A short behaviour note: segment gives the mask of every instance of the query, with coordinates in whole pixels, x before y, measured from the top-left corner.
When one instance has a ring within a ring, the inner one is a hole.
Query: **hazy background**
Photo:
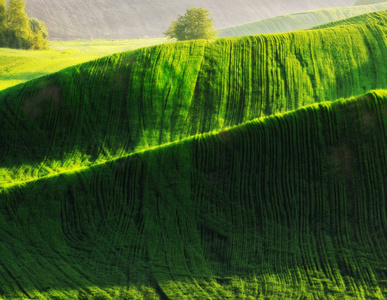
[[[188,7],[202,7],[209,10],[214,19],[214,23],[217,29],[265,18],[291,13],[321,8],[348,6],[353,4],[355,0],[299,0],[295,1],[283,0],[174,0],[157,1],[153,0],[31,0],[27,0],[26,11],[30,17],[35,17],[45,22],[52,40],[90,39],[103,38],[127,38],[158,37],[162,36],[162,32],[166,30],[171,21],[176,19],[179,14],[183,14]]]

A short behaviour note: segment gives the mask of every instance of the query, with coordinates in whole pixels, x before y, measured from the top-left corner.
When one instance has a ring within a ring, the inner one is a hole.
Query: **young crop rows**
[[[5,189],[0,195],[0,250],[7,263],[0,265],[0,292],[5,298],[28,297],[55,297],[80,298],[92,295],[100,298],[153,299],[255,299],[262,297],[319,299],[324,296],[333,299],[348,297],[383,299],[387,294],[386,214],[387,142],[387,91],[369,93],[361,98],[311,106],[289,113],[247,123],[229,130],[190,138],[175,144],[160,147],[74,173],[69,173]]]
[[[0,92],[0,299],[360,299],[383,299],[387,297],[387,38],[387,10],[330,24],[320,29],[279,34],[166,44],[113,55],[55,73]]]
[[[111,56],[62,71],[1,92],[0,123],[1,127],[0,138],[4,141],[0,146],[0,182],[3,187],[17,183],[76,169],[197,134],[223,129],[256,118],[296,109],[304,105],[362,94],[372,89],[387,87],[387,45],[385,21],[386,11],[368,15],[357,25],[340,26],[318,30],[217,40],[213,42],[197,41],[162,45]]]

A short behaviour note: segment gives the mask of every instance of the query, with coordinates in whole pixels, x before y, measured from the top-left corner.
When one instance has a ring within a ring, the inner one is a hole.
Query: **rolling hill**
[[[387,9],[387,2],[377,4],[356,6],[333,8],[329,8],[295,13],[247,23],[220,29],[218,33],[218,37],[233,37],[258,34],[273,33],[286,32],[303,29],[308,29],[322,24],[352,17],[376,11]]]
[[[381,24],[385,22],[384,17],[386,10],[378,12],[372,13],[357,16],[341,20],[339,20],[323,24],[320,25],[312,28],[313,29],[335,28],[336,28],[355,25],[360,24],[367,24],[365,23],[372,24]],[[382,25],[381,30],[383,30],[386,35],[387,33],[387,26]]]
[[[287,1],[283,0],[242,0],[236,1],[224,0],[220,6],[218,0],[170,0],[161,2],[153,0],[85,0],[81,1],[71,0],[27,0],[26,10],[31,17],[35,17],[45,22],[51,39],[58,40],[93,39],[102,38],[123,39],[143,37],[161,37],[171,22],[177,18],[178,14],[183,14],[188,7],[203,7],[209,10],[213,18],[216,27],[220,28],[256,20],[294,12],[322,8],[352,5],[353,0],[326,0],[322,1],[310,0]]]
[[[61,71],[0,92],[0,139],[4,141],[0,146],[0,175],[2,186],[87,166],[155,146],[179,140],[186,137],[236,125],[255,118],[292,110],[312,103],[359,95],[368,90],[387,87],[386,61],[387,45],[385,20],[387,11],[367,14],[355,24],[317,30],[206,41],[202,40],[161,45],[110,56]]]
[[[10,187],[0,191],[0,292],[3,299],[29,298],[55,299],[258,299],[267,297],[281,299],[345,299],[384,299],[387,295],[387,260],[386,251],[387,210],[386,205],[387,155],[387,91],[376,91],[357,98],[309,106],[289,113],[252,121],[225,131],[201,135],[85,169]]]
[[[7,299],[276,299],[386,299],[387,293],[387,77],[387,10],[327,24],[323,28],[285,33],[171,43],[115,54],[82,64],[0,91],[0,299]]]

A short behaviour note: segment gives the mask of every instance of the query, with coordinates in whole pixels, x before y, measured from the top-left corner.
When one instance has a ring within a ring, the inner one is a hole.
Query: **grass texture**
[[[167,39],[162,38],[156,39],[149,39],[117,40],[101,40],[85,41],[79,40],[75,41],[49,42],[50,50],[40,51],[36,51],[18,50],[6,48],[0,48],[0,90],[28,81],[41,76],[56,72],[62,69],[115,53],[163,43],[167,42]]]
[[[311,105],[291,112],[251,121],[225,131],[200,135],[105,163],[77,172],[71,172],[3,189],[0,193],[0,292],[2,299],[299,299],[385,299],[387,295],[387,209],[386,205],[387,165],[387,91],[374,91],[361,97]]]
[[[166,44],[110,56],[68,69],[0,92],[0,140],[0,186],[5,187],[9,185],[84,167],[194,135],[222,129],[242,123],[252,119],[292,110],[313,103],[359,95],[369,90],[387,87],[387,44],[385,23],[387,11],[371,14],[359,19],[357,24],[314,30],[271,35]]]
[[[286,32],[303,29],[308,29],[326,23],[348,18],[367,13],[387,9],[387,2],[382,3],[347,7],[331,8],[320,9],[316,10],[290,14],[261,20],[233,26],[220,29],[218,33],[218,37],[234,37],[259,34]]]
[[[108,56],[0,91],[0,299],[378,299],[387,297],[387,109],[387,10],[331,24],[320,29],[279,34],[166,44]]]

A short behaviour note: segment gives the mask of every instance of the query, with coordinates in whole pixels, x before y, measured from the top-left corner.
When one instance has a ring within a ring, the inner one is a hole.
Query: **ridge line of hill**
[[[88,166],[71,169],[41,177],[19,182],[14,182],[8,185],[4,185],[2,186],[0,181],[0,192],[27,184],[60,176],[65,175],[82,172],[94,168],[124,159],[127,159],[133,156],[137,156],[152,151],[158,151],[167,148],[190,142],[196,139],[203,139],[221,134],[226,136],[238,129],[242,129],[253,124],[261,124],[265,127],[265,122],[268,122],[272,119],[283,117],[287,118],[302,110],[313,109],[320,109],[322,106],[327,107],[334,106],[338,103],[347,102],[355,102],[362,98],[370,96],[377,97],[382,93],[387,94],[387,90],[380,89],[378,90],[372,90],[364,94],[344,99],[338,99],[331,101],[326,101],[312,104],[298,108],[294,110],[263,117],[252,119],[240,124],[228,127],[221,130],[216,130],[183,138],[183,139],[147,148],[119,157],[117,157]]]
[[[315,30],[320,30],[337,27],[340,27],[340,25],[356,25],[359,20],[368,22],[369,20],[373,24],[377,24],[377,19],[380,15],[382,17],[384,16],[382,12],[387,12],[387,8],[386,10],[373,11],[351,17],[335,21],[329,22],[316,26],[309,28],[308,31]],[[10,89],[18,87],[42,78],[49,77],[49,76],[79,67],[83,65],[118,55],[126,53],[135,53],[146,48],[154,48],[164,44],[154,44],[156,45],[143,46],[136,48],[132,50],[128,50],[105,55],[100,57],[93,58],[87,61],[81,62],[77,64],[65,67],[64,68],[51,73],[36,77],[24,82],[0,90],[0,97],[3,92],[6,92]],[[211,44],[216,43],[220,40],[225,39],[241,39],[256,35],[257,34],[248,34],[250,35],[236,36],[222,36],[217,39],[213,40],[205,40],[204,42]],[[263,35],[274,36],[278,35],[294,33],[298,32],[302,32],[306,29],[293,29],[290,31],[270,32],[258,34]],[[189,41],[178,41],[176,42],[170,43],[170,45],[191,42]],[[304,14],[302,12],[294,14]],[[386,33],[387,35],[387,28]]]
[[[273,116],[264,122],[254,121],[229,131],[213,134],[171,147],[160,148],[81,172],[40,181],[0,193],[0,274],[1,296],[7,299],[23,298],[116,299],[260,299],[268,296],[278,299],[363,298],[384,299],[387,291],[386,275],[387,265],[386,241],[387,217],[386,203],[387,157],[387,90],[379,90],[359,97],[304,107],[284,115]]]
[[[370,12],[344,19],[334,21],[326,23],[310,28],[310,30],[321,30],[329,28],[333,28],[343,26],[347,26],[356,25],[360,21],[369,19],[371,16],[375,23],[373,24],[377,23],[377,20],[382,18],[380,17],[387,12],[387,9],[386,9],[378,11],[372,12]]]
[[[257,118],[291,110],[313,103],[359,95],[373,89],[384,89],[387,83],[385,54],[387,50],[387,41],[384,21],[387,17],[387,11],[360,19],[358,25],[326,29],[236,38],[225,38],[210,42],[202,40],[160,45],[129,52],[117,54],[66,69],[60,72],[0,92],[0,128],[0,137],[4,142],[0,144],[0,176],[4,183],[18,182],[44,176],[67,169],[73,169],[107,160],[151,147],[209,131],[219,130]]]

